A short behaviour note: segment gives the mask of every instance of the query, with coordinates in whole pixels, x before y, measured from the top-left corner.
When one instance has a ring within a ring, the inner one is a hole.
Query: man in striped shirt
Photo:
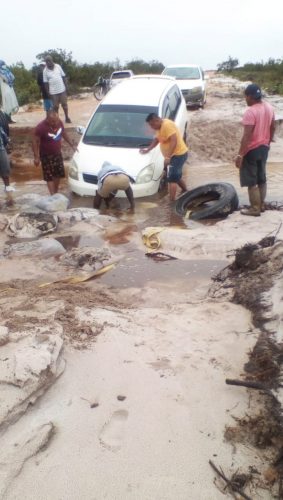
[[[67,97],[66,88],[66,76],[63,70],[59,64],[54,63],[52,58],[49,54],[45,59],[46,66],[43,72],[43,81],[48,95],[49,95],[53,105],[53,110],[58,113],[59,105],[61,104],[65,115],[65,119],[66,123],[71,123],[68,113]]]

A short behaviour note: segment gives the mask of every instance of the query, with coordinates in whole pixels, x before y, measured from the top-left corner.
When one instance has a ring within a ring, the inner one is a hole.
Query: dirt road
[[[26,247],[30,242],[10,237],[6,230],[14,211],[0,214],[0,382],[0,498],[7,500],[103,500],[212,500],[220,500],[227,491],[208,464],[209,460],[222,467],[228,477],[240,473],[246,477],[244,492],[253,499],[276,499],[278,488],[278,470],[268,476],[267,471],[277,448],[268,443],[261,447],[235,430],[237,421],[252,435],[251,419],[246,416],[247,426],[243,422],[243,415],[265,415],[261,397],[239,388],[227,386],[224,379],[241,379],[244,367],[263,327],[272,337],[282,322],[280,267],[283,213],[279,210],[267,211],[258,218],[244,218],[238,212],[211,226],[173,218],[167,198],[156,198],[152,201],[138,201],[136,215],[129,215],[117,210],[101,215],[87,208],[59,213],[57,231],[40,238],[59,249],[57,254],[33,256],[34,247]],[[210,81],[207,108],[189,112],[191,157],[186,171],[190,187],[215,179],[232,181],[238,188],[237,172],[232,163],[232,157],[238,145],[240,130],[239,122],[244,106],[239,85],[226,79]],[[255,243],[270,234],[277,237],[275,246],[257,249],[256,266],[249,277],[249,294],[257,276],[256,307],[265,311],[260,322],[256,323],[253,309],[242,294],[235,298],[233,283],[237,278],[237,288],[244,287],[247,271],[242,268],[234,278],[226,269],[214,286],[210,278],[235,260],[233,250],[247,243]],[[24,168],[25,174],[14,178],[19,199],[27,193],[44,194],[46,189],[30,168],[29,129],[42,114],[41,109],[20,115],[12,134],[21,146],[13,152],[14,171]],[[151,225],[164,226],[160,236],[163,251],[177,259],[164,262],[156,262],[144,254],[149,250],[142,243],[142,231]],[[276,145],[271,153],[269,195],[279,201],[283,146],[279,125]],[[70,114],[75,124],[84,124],[92,108],[93,98],[87,97],[78,102],[70,102]],[[114,263],[115,267],[96,280],[73,284],[61,281],[70,276],[81,276],[94,267]],[[269,276],[262,287],[260,276]],[[279,115],[281,103],[279,99],[277,106]]]

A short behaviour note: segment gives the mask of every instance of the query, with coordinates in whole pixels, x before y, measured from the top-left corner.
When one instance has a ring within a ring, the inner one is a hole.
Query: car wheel
[[[175,208],[176,212],[183,217],[188,212],[190,211],[189,218],[195,220],[219,218],[225,218],[235,210],[237,210],[239,204],[237,193],[233,185],[226,183],[211,183],[194,189],[185,193],[176,201]]]

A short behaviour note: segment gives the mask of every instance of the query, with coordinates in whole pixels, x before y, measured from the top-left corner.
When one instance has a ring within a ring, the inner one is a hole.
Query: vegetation
[[[258,84],[270,94],[279,94],[283,95],[283,59],[275,59],[271,58],[266,62],[247,63],[241,67],[227,68],[229,60],[238,61],[237,59],[233,59],[230,57],[227,61],[217,65],[219,71],[226,73],[242,81],[251,81]]]
[[[60,64],[67,75],[68,81],[68,94],[75,94],[79,92],[84,88],[90,89],[101,75],[105,77],[110,77],[111,73],[116,70],[127,68],[131,69],[135,74],[148,73],[160,74],[165,67],[161,62],[154,60],[147,62],[140,59],[135,59],[128,61],[123,65],[119,59],[108,63],[95,62],[92,64],[80,64],[73,59],[72,53],[62,49],[50,49],[41,53],[36,56],[37,61],[31,69],[26,69],[23,63],[19,62],[10,68],[15,76],[15,91],[20,105],[34,102],[40,99],[40,92],[36,81],[37,69],[39,62],[45,59],[46,55],[51,55],[55,63]]]

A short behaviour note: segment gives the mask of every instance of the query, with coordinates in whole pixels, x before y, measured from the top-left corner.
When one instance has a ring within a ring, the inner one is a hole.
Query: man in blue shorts
[[[162,153],[164,157],[164,167],[167,171],[167,178],[169,185],[169,190],[170,200],[174,201],[176,197],[177,185],[181,188],[182,192],[187,191],[186,185],[182,177],[182,169],[188,157],[188,148],[184,141],[178,128],[172,120],[166,118],[162,119],[156,113],[151,113],[147,116],[146,121],[152,129],[156,131],[156,136],[148,147],[140,150],[140,154],[146,154],[159,144]]]

